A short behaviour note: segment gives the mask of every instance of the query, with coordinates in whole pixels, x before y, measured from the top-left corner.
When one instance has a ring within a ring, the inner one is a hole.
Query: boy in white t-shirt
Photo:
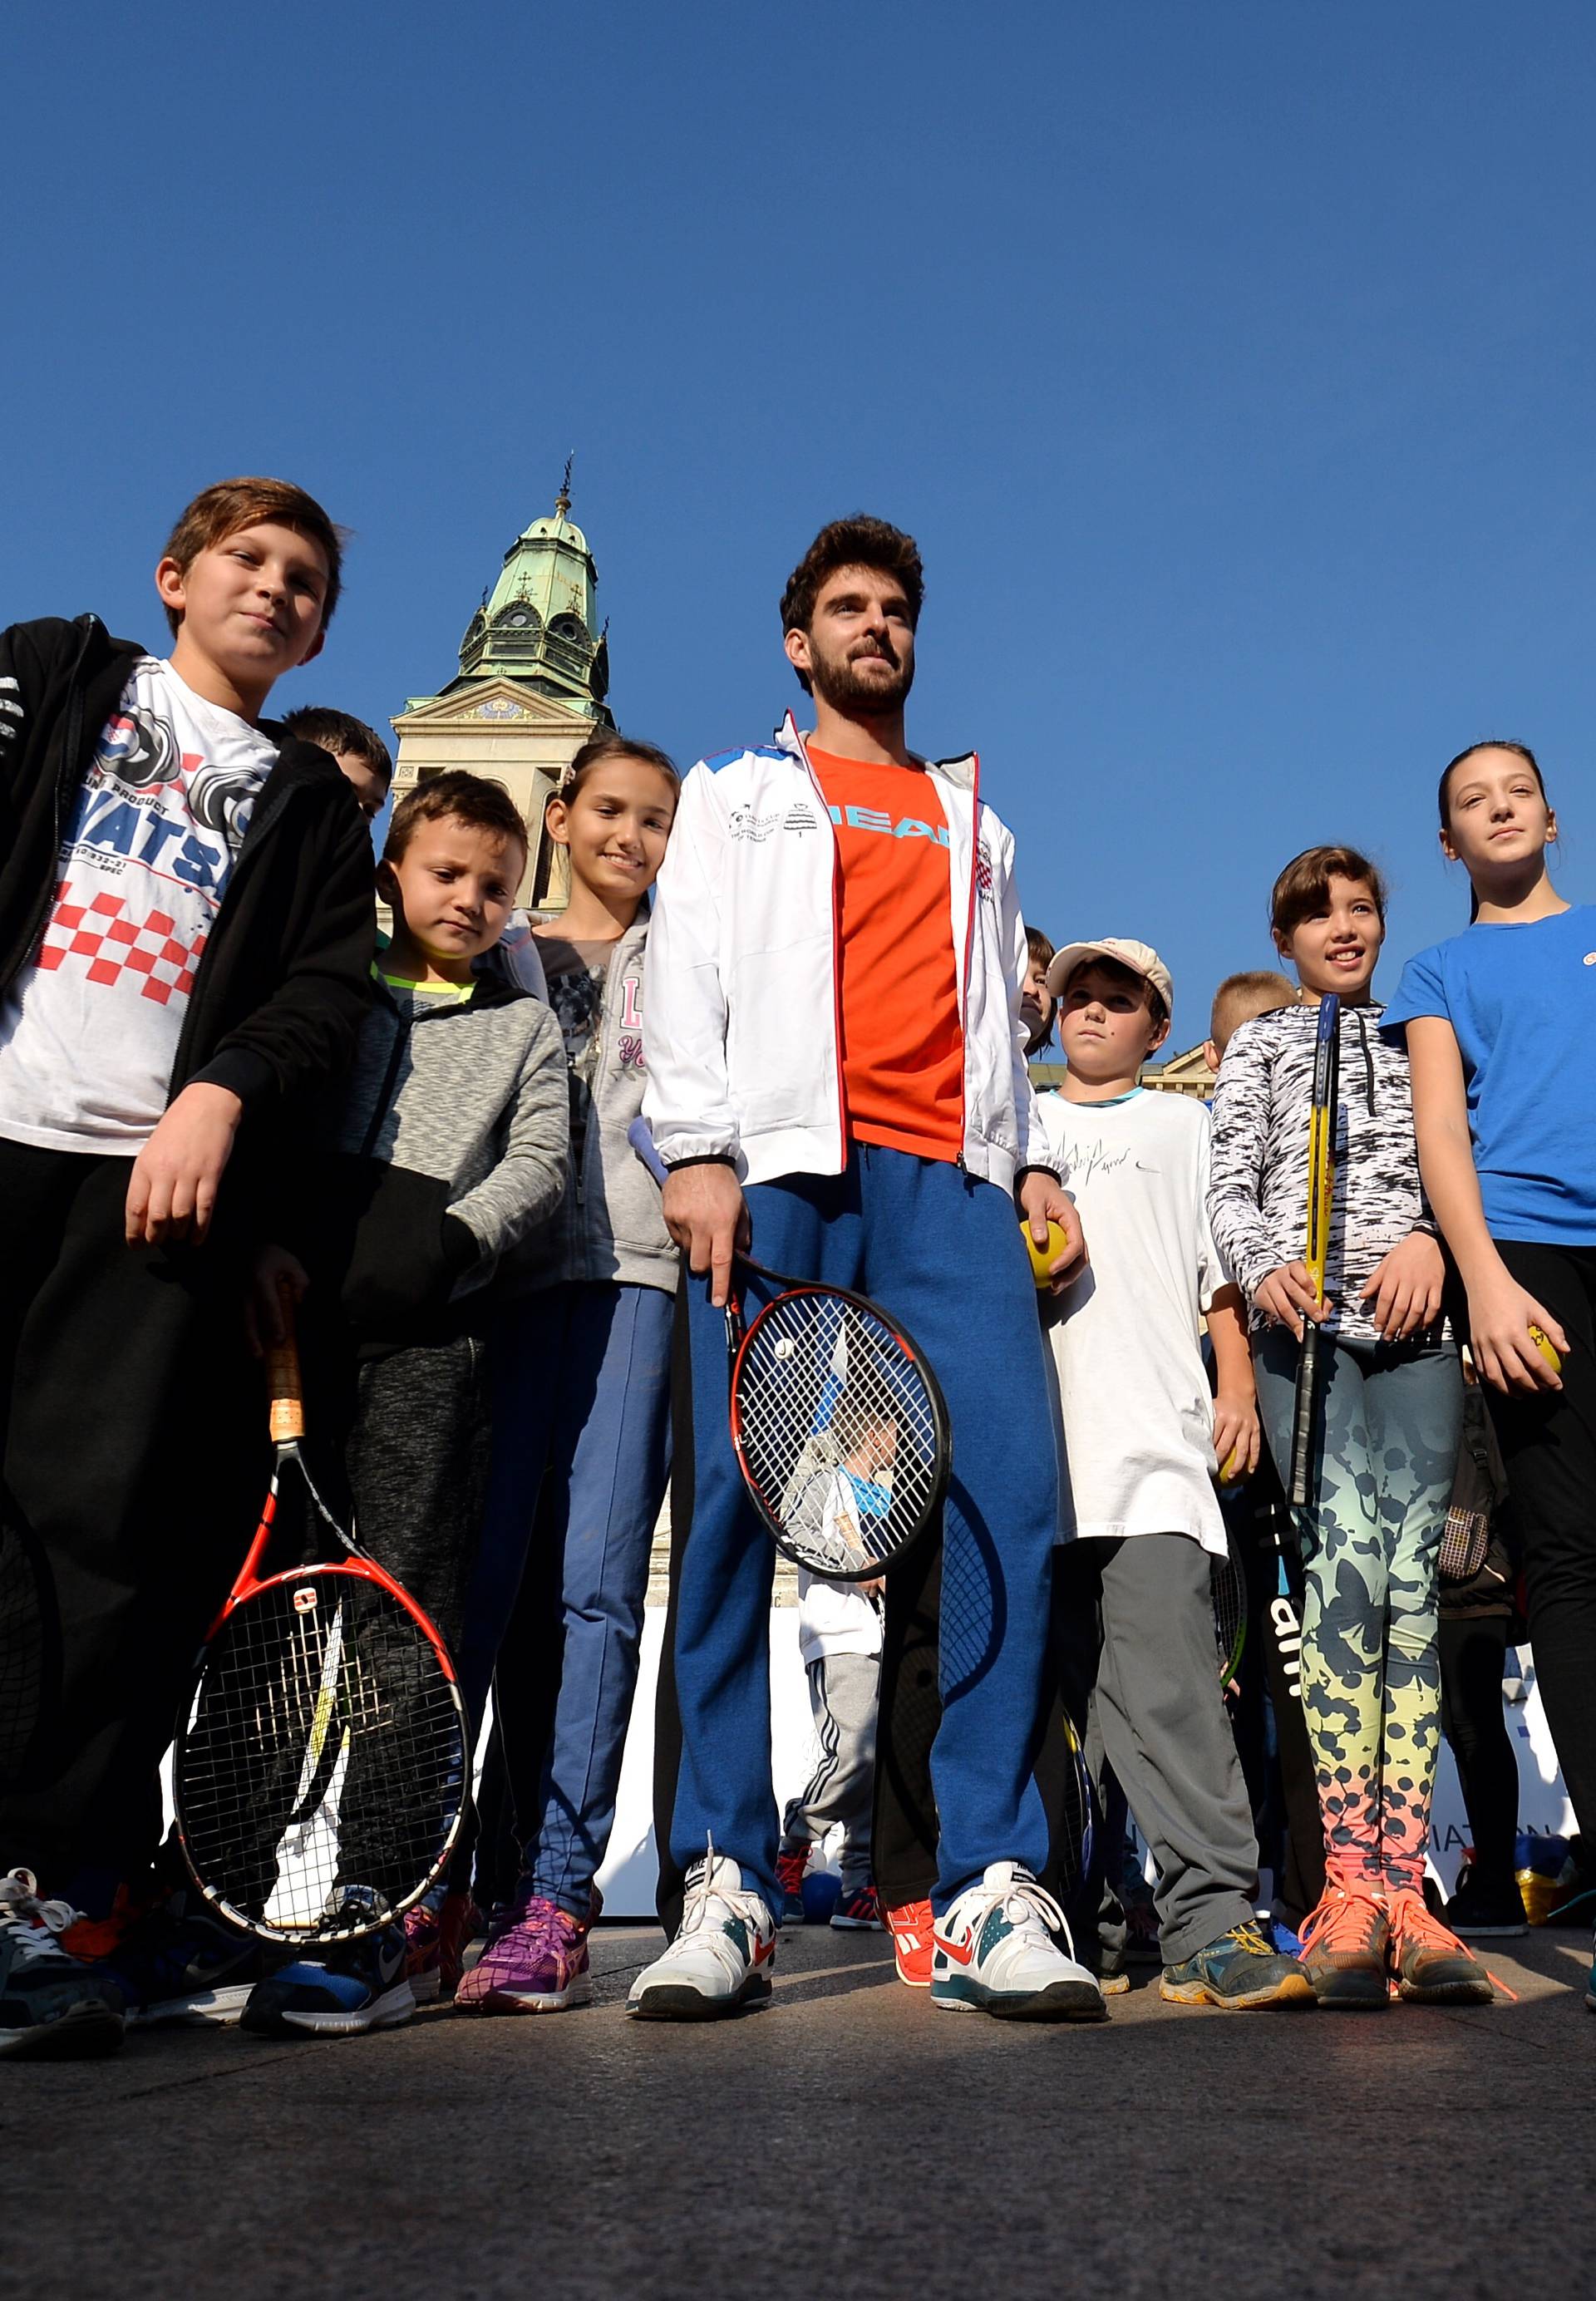
[[[830,1922],[837,1928],[881,1929],[882,1922],[873,1872],[872,1830],[882,1644],[881,1584],[840,1584],[799,1571],[799,1648],[808,1678],[811,1708],[818,1747],[816,1761],[804,1789],[787,1805],[777,1862],[783,1925],[805,1922],[802,1881],[814,1845],[838,1828],[840,1892]]]
[[[0,1627],[0,2057],[113,2049],[128,2013],[201,2012],[254,1951],[196,1912],[179,1941],[166,1901],[140,1917],[162,1820],[157,1765],[196,1648],[243,1555],[267,1474],[261,1377],[243,1346],[243,1288],[265,1179],[292,1166],[316,1098],[347,1065],[366,1005],[374,929],[370,839],[349,785],[328,755],[263,716],[277,678],[319,654],[340,582],[340,538],[322,506],[291,482],[247,476],[208,488],[183,511],[155,573],[173,640],[169,657],[112,637],[95,615],[16,623],[0,633],[0,1580],[8,1595]],[[115,1952],[117,1980],[81,1961]]]
[[[1213,1482],[1218,1461],[1232,1454],[1250,1468],[1260,1442],[1241,1296],[1220,1261],[1207,1224],[1209,1117],[1195,1101],[1141,1089],[1140,1067],[1167,1037],[1174,986],[1156,952],[1141,942],[1106,939],[1065,946],[1048,970],[1068,1074],[1061,1088],[1039,1098],[1046,1134],[1091,1243],[1091,1265],[1068,1293],[1043,1302],[1065,1440],[1075,1537],[1059,1560],[1081,1602],[1099,1606],[1100,1637],[1088,1736],[1089,1756],[1112,1768],[1157,1865],[1164,1998],[1238,2009],[1312,2000],[1302,1967],[1272,1951],[1252,1920],[1258,1852],[1244,1783],[1216,1669],[1209,1555],[1224,1555],[1226,1542]],[[1217,1397],[1211,1400],[1200,1348],[1205,1310],[1217,1370]]]

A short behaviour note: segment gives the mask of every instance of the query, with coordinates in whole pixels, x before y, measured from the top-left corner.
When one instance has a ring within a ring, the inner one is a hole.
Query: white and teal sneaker
[[[663,1955],[638,1975],[628,1996],[626,2012],[633,2017],[650,2020],[703,2021],[722,2018],[769,2000],[777,1929],[773,1914],[759,1893],[745,1889],[740,1866],[729,1857],[716,1854],[712,1847],[706,1859],[689,1870],[681,1922],[676,1937]]]
[[[984,2012],[1004,2019],[1057,2021],[1104,2020],[1107,2010],[1098,1981],[1059,1943],[1073,1946],[1064,1913],[1027,1870],[1015,1862],[989,1865],[981,1882],[965,1889],[935,1923],[932,1967],[932,2002],[943,2010]]]
[[[329,1947],[322,1957],[308,1956],[280,1968],[255,1984],[242,2012],[243,2029],[265,2036],[350,2036],[401,2025],[412,2019],[417,2003],[406,1971],[407,1946],[404,1924],[394,1922],[374,1934]],[[372,1900],[369,1888],[336,1888],[335,1900]]]

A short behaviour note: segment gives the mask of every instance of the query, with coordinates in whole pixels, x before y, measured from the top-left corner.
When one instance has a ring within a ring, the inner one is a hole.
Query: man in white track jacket
[[[785,650],[816,710],[813,736],[787,723],[773,745],[706,759],[686,779],[650,930],[647,1117],[665,1164],[664,1218],[688,1259],[689,1376],[676,1399],[676,1559],[656,1766],[663,1912],[681,1915],[673,1945],[634,1984],[628,2010],[645,2018],[705,2019],[767,1996],[776,1929],[778,1821],[771,1779],[767,1627],[773,1553],[745,1497],[729,1438],[723,1306],[736,1245],[784,1273],[863,1290],[901,1319],[936,1368],[948,1406],[955,1448],[943,1537],[942,1722],[932,1761],[940,1831],[932,1987],[937,2004],[1033,2019],[1101,2018],[1097,1986],[1062,1948],[1063,1918],[1033,1878],[1047,1855],[1047,1819],[1030,1770],[1038,1735],[1058,1488],[1032,1281],[1015,1201],[1043,1243],[1049,1217],[1065,1226],[1058,1281],[1081,1255],[1080,1226],[1049,1164],[1024,1063],[1020,1004],[1027,948],[1013,883],[1011,835],[982,800],[974,757],[930,766],[907,751],[903,729],[923,579],[914,541],[882,522],[857,517],[824,529],[790,580],[781,606]]]

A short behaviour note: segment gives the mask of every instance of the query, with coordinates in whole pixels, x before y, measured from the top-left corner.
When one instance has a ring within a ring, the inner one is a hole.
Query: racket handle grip
[[[631,1121],[627,1131],[627,1139],[635,1154],[648,1169],[656,1183],[663,1187],[669,1171],[658,1152],[647,1121],[639,1115]]]
[[[1295,1508],[1305,1509],[1308,1506],[1311,1480],[1313,1427],[1319,1337],[1317,1327],[1306,1321],[1295,1393],[1291,1447],[1290,1501]]]
[[[284,1340],[268,1347],[266,1361],[270,1399],[270,1430],[273,1443],[280,1445],[301,1439],[305,1434],[303,1376],[293,1320],[294,1302],[286,1287],[279,1292]]]

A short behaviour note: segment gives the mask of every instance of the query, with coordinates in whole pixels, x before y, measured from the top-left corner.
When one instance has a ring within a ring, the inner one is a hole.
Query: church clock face
[[[523,610],[517,610],[511,613],[506,620],[509,626],[515,628],[524,628],[530,623],[531,616]]]

